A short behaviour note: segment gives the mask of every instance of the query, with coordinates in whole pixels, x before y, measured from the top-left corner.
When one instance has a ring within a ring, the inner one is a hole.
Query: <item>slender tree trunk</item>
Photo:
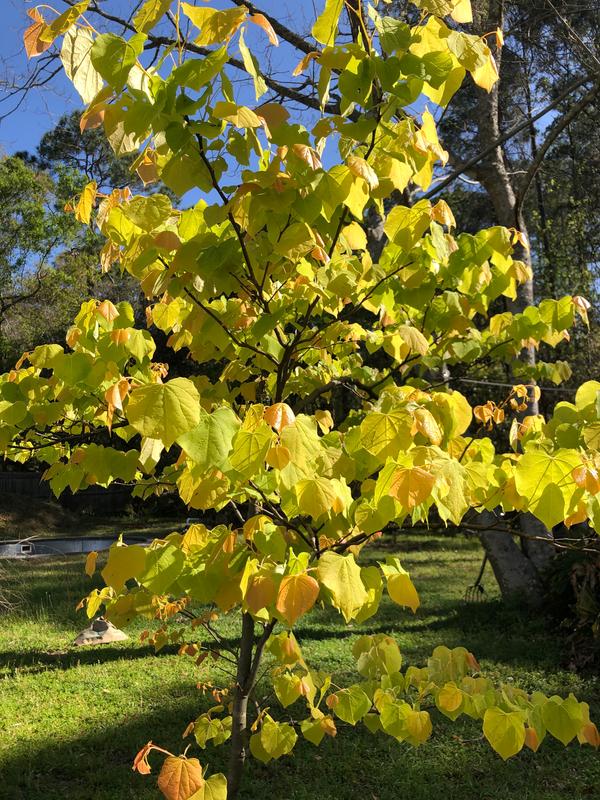
[[[252,671],[254,636],[254,621],[250,613],[244,613],[242,623],[242,631],[240,644],[232,718],[232,730],[227,785],[227,800],[237,800],[248,750],[248,739],[247,710],[250,693],[253,688],[251,679]]]

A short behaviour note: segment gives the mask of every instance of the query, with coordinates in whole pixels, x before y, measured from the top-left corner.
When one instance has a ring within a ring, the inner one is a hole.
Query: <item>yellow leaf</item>
[[[276,608],[291,628],[297,619],[313,607],[319,594],[319,583],[308,574],[287,575],[282,579],[277,596]]]
[[[285,468],[291,459],[291,454],[289,449],[283,445],[275,445],[266,453],[266,460],[267,464],[272,467],[280,470]]]
[[[451,12],[451,16],[456,22],[463,23],[469,23],[473,22],[473,17],[471,4],[470,0],[458,0]]]
[[[248,15],[246,7],[228,9],[224,11],[193,6],[188,3],[182,3],[181,8],[196,27],[200,29],[200,34],[195,40],[196,45],[211,45],[227,41],[230,39]]]
[[[301,513],[310,515],[314,520],[326,514],[335,513],[343,513],[349,500],[347,487],[338,480],[319,477],[301,480],[296,484],[295,491]]]
[[[427,711],[419,711],[412,709],[405,715],[405,725],[407,733],[406,740],[415,746],[425,743],[429,738],[432,732],[432,725],[430,716]]]
[[[448,683],[439,691],[436,702],[439,709],[452,715],[459,710],[463,702],[463,692],[453,683]]]
[[[420,605],[420,600],[417,592],[408,573],[405,571],[391,574],[387,577],[387,587],[390,598],[399,605],[410,608],[414,614]]]
[[[319,426],[323,433],[327,433],[333,428],[334,422],[331,413],[327,410],[317,410],[314,415],[317,422]]]
[[[525,729],[522,717],[519,712],[505,712],[495,707],[486,709],[483,724],[483,733],[494,750],[505,760],[519,752],[525,743]]]
[[[435,419],[429,410],[424,408],[417,408],[414,412],[413,416],[414,420],[414,429],[425,436],[435,445],[439,445],[443,438],[442,433]]]
[[[361,577],[361,571],[352,554],[342,555],[329,551],[321,556],[318,563],[317,573],[320,583],[326,587],[331,594],[333,605],[340,610],[347,622],[354,618],[359,610],[365,605],[369,598]]]
[[[497,66],[493,56],[490,52],[488,59],[484,65],[476,68],[471,72],[474,82],[489,93],[499,78]]]
[[[101,573],[103,579],[107,586],[111,586],[116,591],[120,591],[124,586],[126,581],[130,579],[136,578],[143,573],[146,561],[146,554],[144,548],[138,545],[128,546],[113,544],[110,549],[107,563]]]
[[[219,101],[214,106],[212,113],[215,118],[227,121],[239,128],[257,128],[263,125],[262,119],[253,111],[249,108],[244,106],[239,106],[235,103]]]
[[[317,41],[326,46],[333,45],[335,41],[340,16],[342,11],[344,0],[325,0],[325,6],[322,12],[314,23],[311,33]]]
[[[158,787],[167,800],[187,800],[205,785],[202,768],[198,760],[194,758],[189,759],[182,757],[168,756],[165,760],[158,778]]]
[[[97,185],[96,181],[91,181],[86,185],[81,194],[78,202],[75,208],[75,215],[77,220],[89,226],[91,214],[97,193]]]
[[[85,565],[85,573],[90,577],[92,577],[95,571],[96,567],[96,563],[98,555],[98,551],[93,551],[87,554]]]
[[[379,184],[379,180],[374,170],[363,158],[356,156],[349,156],[347,160],[348,167],[352,173],[366,181],[371,191],[377,188]]]
[[[342,234],[351,250],[365,250],[367,246],[367,237],[362,227],[357,222],[353,222],[343,228]]]
[[[450,228],[456,227],[456,221],[452,211],[448,205],[444,200],[440,200],[431,210],[431,216],[433,220]]]

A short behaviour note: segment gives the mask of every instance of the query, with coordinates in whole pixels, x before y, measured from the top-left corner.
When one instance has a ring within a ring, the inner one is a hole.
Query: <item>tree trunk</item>
[[[493,530],[493,524],[497,521],[492,513],[487,511],[478,514],[478,522],[486,525],[490,528],[480,533],[479,537],[493,570],[503,597],[513,600],[520,600],[530,607],[534,608],[540,606],[543,600],[543,588],[539,573],[533,562],[522,550],[511,535],[503,531]]]
[[[250,613],[244,613],[242,623],[242,630],[236,680],[235,694],[232,715],[232,730],[227,785],[227,800],[236,800],[239,796],[240,786],[248,750],[248,739],[247,712],[248,702],[252,686],[252,661],[254,638],[254,621]]]
[[[519,595],[529,604],[535,606],[541,602],[542,579],[541,575],[556,551],[551,544],[524,539],[523,547],[519,548],[509,533],[491,531],[480,534],[480,539],[490,561],[504,597]],[[527,226],[521,210],[517,207],[517,196],[507,165],[502,145],[498,145],[481,163],[477,170],[477,176],[490,198],[498,224],[517,229],[527,236]],[[479,144],[482,150],[499,138],[501,133],[499,97],[499,81],[489,93],[482,90],[477,92],[477,111]],[[504,0],[476,0],[473,4],[475,33],[482,34],[504,26]],[[517,298],[511,305],[511,310],[516,314],[534,302],[534,287],[531,279],[517,288]],[[550,539],[551,535],[544,526],[529,514],[523,514],[520,522],[522,531],[526,534]],[[531,269],[531,252],[519,243],[516,247],[514,255]],[[522,350],[521,361],[535,366],[536,356],[533,346]],[[530,396],[526,414],[539,414],[538,402]],[[496,56],[499,72],[501,69],[501,51],[497,50]]]

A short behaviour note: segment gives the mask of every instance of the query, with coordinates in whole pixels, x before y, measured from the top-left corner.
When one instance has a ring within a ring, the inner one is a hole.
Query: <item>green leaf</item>
[[[522,712],[507,712],[495,707],[485,710],[483,722],[483,731],[484,735],[494,750],[505,760],[520,752],[525,742],[525,727]]]
[[[137,432],[146,437],[161,440],[168,448],[181,436],[196,427],[200,420],[200,399],[197,389],[191,381],[185,378],[176,378],[164,384],[148,384],[132,391],[126,411],[128,421]]]
[[[254,734],[250,738],[250,749],[254,757],[265,763],[273,759],[276,759],[291,752],[297,740],[297,735],[292,726],[286,723],[276,723],[268,714],[264,719],[259,733]]]
[[[240,32],[238,43],[244,66],[247,72],[252,76],[254,84],[256,99],[259,100],[262,95],[267,91],[267,86],[259,70],[258,62],[247,46],[244,38],[243,29]]]
[[[264,465],[266,455],[271,445],[274,435],[271,429],[266,423],[262,422],[255,430],[240,429],[233,440],[233,448],[230,457],[231,467],[246,478],[252,478]]]
[[[393,638],[385,634],[361,636],[353,645],[352,652],[357,662],[357,669],[360,674],[369,679],[377,679],[384,675],[389,675],[399,671],[402,665],[402,657],[398,646]]]
[[[572,471],[581,465],[581,457],[577,451],[564,449],[551,454],[543,450],[530,450],[521,457],[515,470],[515,483],[517,491],[526,500],[528,509],[549,528],[564,520],[569,512],[569,503],[577,487],[571,475]]]
[[[127,81],[130,71],[142,51],[146,36],[142,34],[135,34],[127,41],[112,33],[107,33],[97,36],[91,49],[91,60],[94,67],[109,85],[117,91],[121,90]]]
[[[188,57],[185,62],[171,73],[169,80],[176,86],[185,86],[195,91],[199,92],[203,86],[208,85],[221,71],[228,58],[227,48],[224,46],[204,57]]]
[[[144,231],[152,231],[159,227],[167,221],[172,213],[172,205],[170,200],[166,195],[160,194],[154,194],[148,197],[139,196],[134,198],[122,207],[123,214],[128,219]]]
[[[561,742],[565,747],[577,735],[583,722],[579,703],[570,697],[564,700],[557,696],[553,696],[543,705],[541,710],[543,722],[549,733]]]
[[[372,704],[370,699],[366,693],[357,685],[341,690],[332,695],[328,699],[328,704],[332,709],[335,715],[343,721],[348,723],[354,726],[359,721],[371,710]]]
[[[137,580],[150,592],[154,594],[167,594],[169,589],[179,576],[185,562],[185,557],[181,549],[171,544],[147,551],[144,573]]]
[[[195,464],[202,468],[217,468],[224,471],[230,468],[229,457],[233,444],[233,440],[240,427],[240,422],[231,408],[222,407],[209,414],[200,408],[200,422],[196,427],[178,438],[177,442]]]
[[[163,16],[167,11],[171,4],[171,0],[146,0],[133,19],[133,25],[138,32],[144,33],[148,33],[151,29]]]
[[[204,785],[191,796],[188,800],[227,800],[227,780],[225,775],[221,773],[216,773],[205,780]]]
[[[328,589],[332,597],[332,604],[341,611],[346,621],[350,621],[368,600],[368,596],[361,579],[361,572],[352,554],[342,555],[332,552],[325,552],[318,561],[317,574],[319,582]]]

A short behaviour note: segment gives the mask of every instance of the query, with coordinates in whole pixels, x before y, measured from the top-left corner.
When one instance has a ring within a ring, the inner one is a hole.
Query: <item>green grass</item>
[[[138,640],[142,626],[131,626],[129,642],[88,649],[71,647],[72,639],[85,624],[83,614],[74,612],[76,603],[94,585],[83,573],[82,557],[4,563],[5,582],[23,594],[19,612],[0,618],[0,798],[17,800],[142,800],[159,797],[154,775],[145,778],[130,771],[133,754],[150,739],[176,752],[183,750],[182,730],[209,702],[196,687],[201,675],[191,660],[166,651],[156,656]],[[451,723],[436,714],[432,739],[417,751],[382,735],[373,737],[364,730],[340,725],[338,736],[316,748],[301,740],[292,756],[266,766],[250,763],[243,800],[394,800],[398,798],[458,800],[555,800],[599,797],[600,758],[592,749],[572,745],[566,750],[553,741],[544,742],[538,755],[525,752],[505,764],[481,740],[480,728],[470,720]],[[422,664],[436,644],[463,645],[475,652],[488,675],[549,693],[574,691],[578,698],[589,702],[597,720],[600,716],[600,680],[595,676],[582,677],[561,669],[561,642],[552,626],[541,616],[531,618],[499,601],[490,574],[486,574],[487,602],[469,605],[462,600],[466,586],[473,581],[480,563],[479,545],[461,538],[409,537],[399,543],[400,554],[421,593],[422,607],[414,617],[385,601],[377,619],[354,629],[329,612],[318,611],[296,632],[311,665],[334,670],[344,679],[353,680],[350,649],[354,637],[362,632],[383,631],[396,635],[407,663]],[[195,752],[211,772],[223,769],[226,747]],[[224,619],[224,633],[235,635],[234,620]]]

